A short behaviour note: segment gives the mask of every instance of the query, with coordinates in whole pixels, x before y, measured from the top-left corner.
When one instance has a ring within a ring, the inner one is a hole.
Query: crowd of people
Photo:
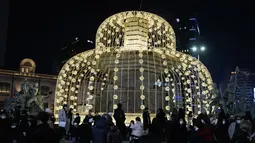
[[[0,143],[58,143],[62,140],[64,141],[69,140],[75,143],[122,143],[122,141],[128,141],[131,143],[160,143],[164,142],[171,143],[255,143],[255,121],[248,112],[243,117],[225,114],[223,110],[218,114],[213,116],[202,113],[196,117],[194,117],[191,111],[186,117],[184,109],[175,110],[170,114],[170,119],[167,119],[166,114],[163,109],[158,109],[156,117],[151,120],[149,108],[145,108],[141,118],[137,117],[130,122],[129,126],[126,126],[125,122],[126,118],[123,110],[121,104],[118,104],[118,108],[114,111],[113,115],[110,113],[106,113],[100,116],[96,111],[93,115],[91,110],[82,121],[78,113],[73,116],[73,110],[66,105],[59,111],[58,121],[58,125],[55,125],[55,119],[49,108],[35,116],[29,115],[26,110],[22,110],[18,107],[10,111],[1,110],[0,117]],[[114,118],[116,125],[113,121]]]

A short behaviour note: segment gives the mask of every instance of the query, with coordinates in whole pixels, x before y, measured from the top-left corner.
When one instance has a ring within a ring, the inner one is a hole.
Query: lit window
[[[253,90],[253,95],[254,101],[255,103],[255,87]]]
[[[10,88],[10,83],[0,82],[0,96],[9,96]]]
[[[24,72],[24,68],[22,68],[21,71]]]
[[[26,73],[30,72],[29,71],[27,67],[26,69]]]

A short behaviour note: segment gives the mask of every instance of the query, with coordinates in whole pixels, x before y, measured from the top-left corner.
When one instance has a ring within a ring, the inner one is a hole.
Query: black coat
[[[239,134],[236,135],[238,136],[233,137],[233,140],[232,138],[231,143],[250,143],[250,140],[248,139],[249,135],[248,133],[241,130],[240,130]]]
[[[114,113],[114,118],[116,122],[119,122],[124,123],[125,119],[126,119],[125,116],[124,110],[120,108],[119,108],[115,110]]]
[[[92,139],[92,130],[89,124],[81,124],[78,128],[78,136],[80,140],[80,143],[90,143],[90,142]]]
[[[119,108],[115,110],[114,113],[114,118],[116,122],[116,125],[120,131],[123,136],[125,136],[126,132],[125,120],[126,118],[125,119],[125,114],[123,110],[120,108]]]
[[[151,123],[150,114],[148,111],[144,111],[146,112],[143,112],[143,126],[144,130],[147,130],[149,127]]]
[[[181,125],[179,124],[178,123],[177,137],[177,142],[175,143],[186,143],[187,141],[187,131],[186,124],[185,123]]]
[[[32,136],[33,138],[33,142],[36,143],[54,143],[58,142],[58,139],[56,134],[52,128],[51,129],[47,123],[45,123],[40,125],[39,125],[35,131]]]
[[[106,143],[107,137],[107,124],[106,120],[102,119],[101,119],[97,121],[96,126],[92,128],[92,139],[93,143]]]
[[[206,143],[202,137],[200,136],[199,135],[198,131],[196,131],[193,129],[191,130],[190,131],[188,138],[188,142],[191,143]]]
[[[80,116],[79,116],[74,119],[74,123],[77,123],[78,126],[80,124],[80,120],[81,120]]]
[[[227,123],[223,124],[221,123],[223,122],[219,122],[218,127],[217,129],[216,127],[215,135],[218,142],[219,143],[228,143],[230,141],[228,133],[228,127],[229,127]]]
[[[12,143],[11,139],[13,138],[11,137],[15,135],[13,134],[11,134],[11,119],[5,118],[7,119],[1,119],[0,117],[0,143]]]
[[[175,143],[177,140],[177,136],[178,124],[178,120],[173,120],[171,121],[167,121],[166,125],[166,129],[165,132],[166,130],[166,134],[167,142],[170,143]]]
[[[109,132],[107,136],[107,143],[121,143],[122,141],[122,137],[120,132],[117,128],[116,126],[113,126],[111,130]]]

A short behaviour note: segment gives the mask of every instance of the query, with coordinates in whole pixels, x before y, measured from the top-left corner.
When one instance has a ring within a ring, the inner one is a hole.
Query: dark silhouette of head
[[[37,117],[38,121],[39,120],[44,124],[46,124],[47,123],[49,119],[49,115],[45,112],[40,112]]]
[[[122,109],[122,104],[120,102],[118,105],[118,109]]]
[[[67,106],[68,108],[67,104],[64,104],[63,107],[64,110],[67,110]]]
[[[136,117],[136,121],[142,122],[141,121],[140,117]]]

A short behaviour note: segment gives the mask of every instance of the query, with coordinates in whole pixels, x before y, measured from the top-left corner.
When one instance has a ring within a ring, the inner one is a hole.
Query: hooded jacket
[[[106,120],[102,118],[96,122],[96,126],[92,128],[92,137],[93,137],[92,139],[93,143],[106,143],[107,131],[107,127]]]

